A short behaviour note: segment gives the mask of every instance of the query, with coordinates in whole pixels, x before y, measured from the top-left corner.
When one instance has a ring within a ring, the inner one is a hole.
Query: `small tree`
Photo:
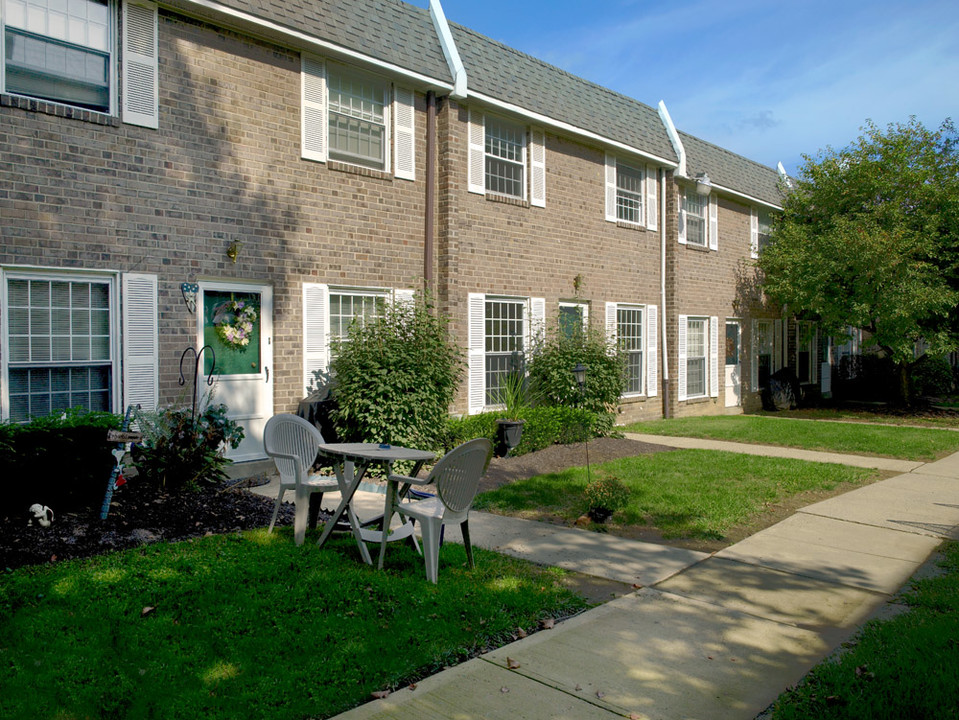
[[[870,121],[861,137],[842,151],[828,149],[815,158],[807,157],[793,188],[786,195],[783,215],[774,225],[769,246],[765,248],[758,262],[764,275],[763,288],[770,298],[789,307],[792,312],[820,320],[825,332],[841,336],[849,324],[867,330],[869,340],[899,367],[901,400],[909,400],[908,379],[916,342],[923,339],[932,355],[942,355],[959,347],[959,160],[959,146],[953,125],[947,120],[937,132],[929,131],[913,117],[907,125],[891,125],[884,132]]]
[[[345,341],[334,343],[331,367],[333,381],[332,392],[337,404],[332,413],[338,435],[348,441],[383,442],[421,448],[436,448],[441,445],[449,412],[463,368],[461,353],[450,337],[447,319],[435,315],[433,306],[426,298],[414,302],[389,304],[378,318],[351,325]]]
[[[556,329],[547,334],[531,351],[528,361],[529,376],[537,397],[543,404],[562,405],[585,408],[595,413],[603,413],[613,411],[626,387],[625,359],[615,346],[611,345],[603,332],[594,328],[587,329],[563,327],[557,322]],[[576,384],[572,371],[579,362],[587,367],[587,379],[583,392]]]

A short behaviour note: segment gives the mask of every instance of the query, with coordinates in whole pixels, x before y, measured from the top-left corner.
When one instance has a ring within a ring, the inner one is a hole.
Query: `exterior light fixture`
[[[578,362],[572,371],[574,376],[575,381],[582,392],[584,388],[587,368],[580,362]]]
[[[705,171],[696,176],[696,193],[703,196],[707,196],[710,194],[712,185],[709,176]]]
[[[228,246],[226,253],[228,257],[235,264],[238,256],[241,243],[238,241],[234,241]]]

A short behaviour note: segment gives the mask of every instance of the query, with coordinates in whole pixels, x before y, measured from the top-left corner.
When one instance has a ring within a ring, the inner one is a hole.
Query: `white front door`
[[[270,286],[235,283],[201,282],[198,300],[198,347],[210,346],[214,353],[204,352],[197,385],[201,398],[207,387],[204,382],[211,372],[214,379],[213,402],[225,404],[228,409],[227,415],[244,429],[244,439],[236,449],[228,449],[227,457],[237,462],[264,458],[263,432],[266,422],[273,414],[272,329],[272,290]]]
[[[739,321],[726,320],[726,329],[725,394],[725,407],[736,407],[741,405],[742,377],[741,370],[741,327]]]

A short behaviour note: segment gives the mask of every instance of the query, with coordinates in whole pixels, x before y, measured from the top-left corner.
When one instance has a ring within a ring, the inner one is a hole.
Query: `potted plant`
[[[627,505],[630,497],[630,490],[619,478],[611,477],[600,478],[588,484],[585,491],[587,506],[587,513],[591,520],[601,524],[606,522],[614,513]]]
[[[498,426],[499,454],[506,457],[521,441],[523,426],[526,421],[518,417],[520,409],[528,406],[527,380],[522,372],[513,370],[506,375],[500,388],[499,396],[505,410],[505,416],[496,420]]]

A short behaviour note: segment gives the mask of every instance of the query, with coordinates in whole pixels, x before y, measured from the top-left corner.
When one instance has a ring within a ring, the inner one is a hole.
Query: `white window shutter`
[[[709,246],[711,250],[718,250],[718,203],[714,194],[709,195],[709,219],[708,217]]]
[[[469,109],[468,136],[468,191],[472,193],[485,194],[485,126],[483,114],[478,110]]]
[[[758,375],[759,363],[758,323],[756,319],[751,320],[750,334],[751,354],[751,387],[753,391],[757,391],[759,387]]]
[[[647,397],[653,397],[658,395],[658,309],[656,305],[648,305],[646,323],[647,335],[646,339],[647,385],[646,393]]]
[[[656,168],[652,166],[647,166],[645,175],[646,191],[646,226],[648,230],[655,231],[658,227],[658,174]]]
[[[617,324],[617,303],[613,302],[607,302],[605,306],[606,318],[606,329],[607,339],[610,344],[615,347],[618,341]]]
[[[530,298],[530,321],[528,324],[528,334],[525,348],[528,358],[530,350],[543,340],[545,333],[546,311],[546,303],[544,298],[534,298]]]
[[[485,294],[469,293],[468,301],[468,413],[472,415],[482,412],[486,404],[485,371]]]
[[[775,372],[784,367],[783,358],[784,349],[783,336],[783,320],[776,320],[773,322],[774,328],[774,356],[772,362],[771,372]]]
[[[717,316],[711,316],[710,321],[709,350],[710,355],[709,360],[710,373],[709,388],[711,397],[718,397],[719,393],[719,321]]]
[[[679,314],[678,321],[677,356],[678,360],[677,375],[678,390],[677,391],[678,401],[687,401],[687,332],[688,316]]]
[[[125,407],[138,405],[145,411],[154,412],[158,404],[158,283],[156,275],[148,274],[126,273],[122,278],[123,403]]]
[[[616,158],[608,153],[605,155],[605,217],[608,222],[617,222],[617,201],[616,168]]]
[[[759,220],[757,211],[755,207],[751,208],[750,227],[750,246],[751,258],[757,259],[759,255]]]
[[[329,318],[329,289],[327,285],[314,283],[303,283],[303,329],[304,351],[304,392],[315,379],[314,371],[327,372],[329,363],[328,340]]]
[[[415,95],[412,89],[397,87],[394,90],[394,131],[395,153],[395,177],[407,180],[415,180]]]
[[[687,244],[686,231],[686,219],[685,196],[685,192],[683,191],[679,193],[679,206],[677,234],[677,239],[679,244]]]
[[[327,114],[327,90],[325,64],[323,59],[304,53],[301,57],[301,156],[306,159],[322,162],[327,160],[328,121]]]
[[[157,129],[159,112],[158,83],[158,13],[156,4],[147,0],[126,0],[123,4],[122,71],[122,120],[126,123]]]
[[[530,181],[530,205],[538,207],[546,207],[546,165],[545,142],[545,130],[533,128],[530,133],[531,176]]]

